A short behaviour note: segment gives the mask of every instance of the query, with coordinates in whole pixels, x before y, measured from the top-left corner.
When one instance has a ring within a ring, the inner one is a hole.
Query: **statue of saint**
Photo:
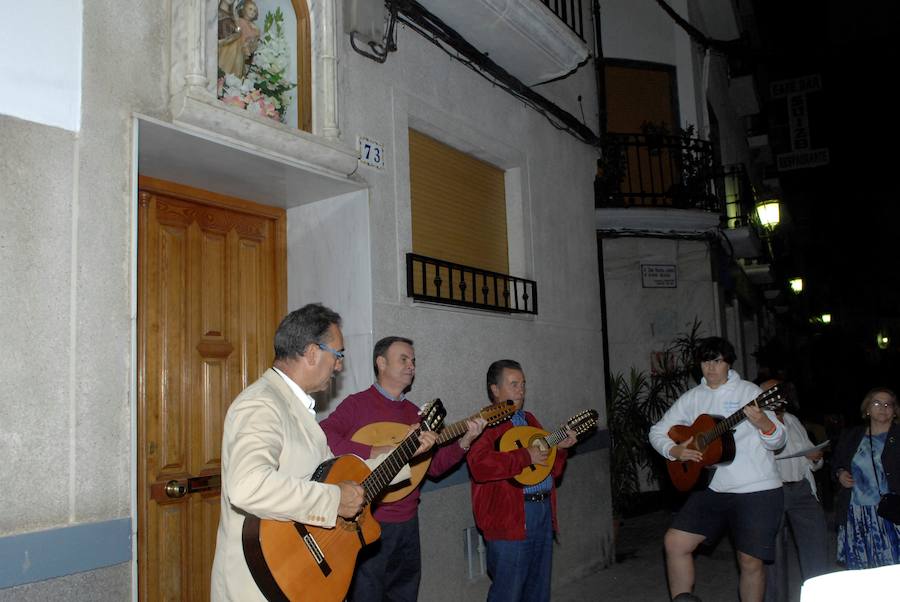
[[[244,63],[246,67],[250,64],[252,57],[258,46],[260,37],[260,33],[259,29],[254,22],[258,19],[259,12],[258,8],[254,0],[244,0],[240,5],[238,9],[238,23],[241,34],[241,47],[244,58]]]
[[[259,29],[255,23],[259,15],[259,10],[254,0],[244,0],[238,4],[235,11],[235,0],[220,0],[218,7],[218,67],[225,73],[231,73],[240,78],[244,77],[259,43],[260,35]]]
[[[239,24],[239,18],[235,11],[234,0],[220,0],[217,10],[218,20],[218,68],[226,74],[230,73],[242,78],[244,74],[245,61],[241,45],[241,30]]]

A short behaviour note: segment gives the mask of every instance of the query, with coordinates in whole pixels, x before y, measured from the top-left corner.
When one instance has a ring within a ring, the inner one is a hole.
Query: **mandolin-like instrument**
[[[498,443],[500,451],[510,451],[526,447],[535,446],[549,451],[545,465],[531,465],[527,467],[514,477],[515,481],[525,486],[534,485],[544,480],[551,472],[555,459],[557,451],[556,445],[567,437],[567,427],[579,436],[595,426],[599,416],[597,410],[589,409],[577,414],[571,418],[561,427],[552,433],[530,426],[515,426],[511,428],[502,435]]]
[[[493,426],[502,422],[512,416],[516,410],[515,402],[509,400],[487,406],[468,418],[444,427],[439,433],[435,446],[436,447],[451,441],[465,434],[468,420],[480,417],[486,421],[488,426]],[[374,422],[361,428],[352,436],[352,441],[372,446],[395,445],[402,441],[409,429],[409,425],[393,422]],[[389,486],[378,502],[395,502],[409,495],[419,484],[425,476],[430,465],[434,453],[427,453],[413,458],[410,462],[411,479]]]

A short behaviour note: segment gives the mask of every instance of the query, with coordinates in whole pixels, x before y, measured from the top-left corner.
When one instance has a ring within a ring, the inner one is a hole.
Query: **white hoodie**
[[[709,486],[714,491],[722,493],[747,493],[767,490],[781,487],[782,483],[776,466],[773,452],[785,445],[786,435],[784,427],[771,410],[765,412],[777,427],[769,436],[764,435],[746,419],[734,429],[735,449],[735,461],[717,468]],[[729,370],[726,383],[714,389],[708,386],[704,377],[699,385],[684,393],[651,429],[649,435],[650,444],[665,458],[675,460],[669,453],[676,443],[668,437],[668,432],[673,425],[691,425],[700,414],[727,417],[740,409],[761,394],[761,389],[753,383],[743,380],[735,370]]]

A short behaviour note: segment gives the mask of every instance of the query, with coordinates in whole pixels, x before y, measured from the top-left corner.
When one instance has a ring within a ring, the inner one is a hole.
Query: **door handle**
[[[180,498],[187,494],[187,487],[182,483],[176,480],[171,480],[166,483],[164,491],[167,497],[172,498]]]
[[[174,479],[170,480],[165,483],[158,483],[151,486],[151,498],[158,502],[163,502],[181,498],[189,494],[213,490],[221,487],[221,474],[213,474],[187,478],[185,479]]]

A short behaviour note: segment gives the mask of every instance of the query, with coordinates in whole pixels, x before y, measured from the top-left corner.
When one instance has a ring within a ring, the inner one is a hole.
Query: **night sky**
[[[870,387],[887,386],[900,391],[900,270],[897,266],[897,219],[900,215],[900,162],[891,142],[896,128],[893,108],[898,105],[892,83],[896,73],[897,11],[893,2],[861,1],[853,2],[756,0],[754,6],[761,39],[754,41],[753,56],[763,98],[769,98],[768,82],[819,74],[823,90],[807,95],[811,148],[828,147],[831,159],[828,166],[778,172],[786,215],[775,237],[775,263],[781,283],[793,276],[803,276],[806,290],[799,295],[784,295],[790,310],[780,315],[778,338],[765,358],[766,362],[781,366],[798,386],[803,413],[812,418],[825,413],[844,413],[849,420],[857,417],[859,403]],[[788,151],[786,100],[767,99],[763,116],[775,153]],[[831,312],[832,325],[810,325],[809,316]],[[875,345],[875,334],[882,329],[891,339],[888,349],[882,350]]]

